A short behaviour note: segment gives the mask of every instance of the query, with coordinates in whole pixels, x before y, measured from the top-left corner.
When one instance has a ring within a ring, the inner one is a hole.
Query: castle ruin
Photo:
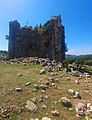
[[[43,25],[40,24],[39,27],[37,24],[34,28],[31,26],[20,27],[20,23],[15,20],[16,21],[13,21],[9,22],[9,47],[8,45],[9,58],[27,57],[33,57],[50,58],[51,60],[55,59],[58,63],[59,62],[65,59],[65,55],[66,49],[65,40],[64,27],[61,22],[61,17],[60,15],[58,16],[51,16],[51,19],[49,20]]]

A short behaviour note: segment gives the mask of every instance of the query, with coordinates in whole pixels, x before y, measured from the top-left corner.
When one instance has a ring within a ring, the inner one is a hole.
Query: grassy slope
[[[90,73],[92,76],[92,66],[85,65],[85,67],[83,67],[83,70]]]
[[[49,73],[43,75],[39,75],[39,69],[41,69],[41,66],[39,65],[28,65],[24,66],[23,64],[14,64],[0,63],[0,106],[4,108],[7,108],[13,106],[14,110],[17,107],[25,107],[27,100],[31,100],[34,97],[40,98],[38,97],[42,94],[40,89],[36,92],[32,92],[33,84],[36,83],[38,84],[39,79],[40,80],[44,81],[50,75],[48,75]],[[10,113],[10,118],[5,119],[8,120],[29,120],[31,117],[36,118],[36,117],[40,119],[41,120],[42,117],[47,116],[51,118],[53,119],[51,120],[75,120],[75,110],[73,111],[68,111],[70,110],[65,108],[59,103],[55,104],[55,101],[59,102],[58,101],[59,99],[64,96],[68,97],[71,101],[73,105],[73,109],[77,102],[79,102],[79,100],[76,100],[67,92],[69,88],[73,89],[80,92],[82,98],[88,100],[92,102],[92,96],[89,95],[84,93],[85,88],[85,84],[84,79],[81,80],[79,85],[75,84],[74,80],[79,78],[75,77],[73,77],[69,74],[67,74],[61,78],[60,75],[63,73],[61,72],[60,71],[56,77],[59,79],[59,83],[55,83],[57,84],[57,89],[56,89],[52,87],[46,90],[46,93],[42,95],[44,96],[46,95],[50,98],[48,99],[44,99],[44,105],[45,104],[47,105],[47,109],[43,110],[42,105],[43,103],[37,103],[38,109],[35,113],[31,113],[25,109],[19,114],[16,111],[12,110],[14,111]],[[60,112],[61,116],[57,117],[53,117],[51,114],[52,108],[52,106]],[[22,87],[22,92],[17,93],[15,90],[16,87]],[[28,82],[31,81],[32,84],[28,86],[26,86],[24,85]],[[69,76],[71,80],[70,81],[66,81],[66,77]],[[20,77],[16,76],[20,73],[24,74]],[[92,90],[91,86],[90,85],[89,88],[91,92]],[[48,115],[45,114],[48,113]],[[4,120],[2,119],[0,119],[0,120]]]

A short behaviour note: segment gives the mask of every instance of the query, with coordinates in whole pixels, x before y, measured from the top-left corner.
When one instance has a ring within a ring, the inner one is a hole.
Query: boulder
[[[59,116],[61,114],[56,110],[52,111],[51,112],[54,117],[55,116]]]
[[[40,75],[45,74],[46,73],[44,68],[40,70]]]
[[[27,86],[31,84],[31,82],[28,82],[24,85]]]
[[[74,81],[76,82],[74,83],[79,84],[79,81],[77,80]]]
[[[68,92],[72,95],[76,94],[74,93],[76,92],[72,89],[69,89]]]
[[[20,77],[24,74],[20,73],[17,73],[19,74],[16,76]]]
[[[68,78],[67,76],[66,81],[70,81],[71,80],[69,76]]]
[[[85,111],[87,107],[87,104],[81,102],[77,104],[75,108],[76,109],[76,113],[80,116],[84,116],[85,115]]]
[[[4,111],[3,108],[0,112],[0,116],[3,118],[5,118],[9,117],[9,110],[5,109]]]
[[[48,72],[52,72],[52,68],[54,68],[52,66],[48,66]]]
[[[51,120],[51,118],[45,117],[43,117],[42,120]]]
[[[21,87],[17,87],[15,90],[15,91],[20,92],[22,91],[22,88]]]
[[[38,90],[39,88],[40,87],[36,84],[34,84],[34,89]]]
[[[27,101],[26,106],[26,108],[32,112],[33,112],[37,110],[37,106],[31,101]]]
[[[60,100],[63,106],[66,107],[72,107],[72,105],[69,99],[65,97],[62,97]]]
[[[42,108],[45,109],[48,107],[44,104],[43,106],[42,104]]]
[[[80,93],[76,91],[74,97],[75,98],[81,99]]]

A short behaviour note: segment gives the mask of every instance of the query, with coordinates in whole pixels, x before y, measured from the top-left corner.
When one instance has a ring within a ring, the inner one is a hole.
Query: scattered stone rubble
[[[72,90],[74,89],[69,89],[68,91],[73,97],[77,99],[81,99],[80,93],[76,91]]]
[[[11,112],[7,109],[4,109],[0,108],[0,115],[2,118],[6,118],[9,117],[10,113]]]
[[[84,116],[85,115],[90,117],[91,119],[92,117],[92,108],[91,103],[90,103],[86,101],[80,101],[75,107],[77,116]]]
[[[37,106],[31,101],[27,101],[26,106],[26,108],[32,112],[33,112],[37,110]]]
[[[41,69],[39,74],[43,75],[44,74],[47,72],[49,73],[48,76],[49,74],[48,78],[41,83],[40,82],[36,84],[32,84],[30,81],[23,85],[26,87],[30,85],[33,87],[29,89],[33,90],[35,92],[39,91],[41,92],[39,98],[38,96],[34,97],[26,102],[26,106],[25,106],[28,111],[33,112],[37,111],[38,109],[38,104],[40,104],[44,111],[45,109],[47,110],[49,106],[45,104],[45,101],[49,99],[50,95],[49,97],[47,93],[46,95],[46,91],[49,90],[58,88],[59,82],[60,82],[60,78],[57,77],[58,73],[60,74],[60,76],[62,81],[62,77],[65,77],[65,81],[63,82],[70,82],[71,80],[71,76],[68,76],[66,72],[66,74],[62,72],[62,74],[59,73],[60,72],[61,72],[62,67],[61,63],[52,62],[49,60],[46,61],[45,59],[33,58],[18,58],[18,60],[16,59],[10,60],[8,63],[8,64],[12,62],[13,63],[18,63],[35,64],[39,64],[43,67],[44,65],[44,68]],[[70,99],[67,97],[66,96],[62,97],[58,100],[60,102],[54,101],[55,105],[60,104],[62,104],[63,107],[68,108],[70,109],[68,110],[73,110],[74,105],[75,107],[76,115],[77,117],[84,116],[89,116],[91,120],[92,116],[92,103],[85,101],[82,100],[82,96],[80,94],[77,90],[72,88],[73,89],[68,89],[68,93],[71,95],[71,99]],[[91,81],[91,75],[87,74],[88,73],[82,74],[78,71],[71,70],[70,75],[74,76],[78,79],[74,79],[74,84],[75,82],[77,87],[78,86],[81,84],[81,80],[85,83],[87,92],[88,95],[90,92],[90,96],[92,93],[88,90],[90,90],[89,87],[90,86],[92,82]],[[10,116],[10,112],[12,112],[7,109],[1,109],[0,107],[0,115],[2,118],[6,118]],[[61,114],[53,105],[52,108],[53,109],[50,114],[54,117],[57,116],[59,117]],[[22,90],[23,92],[22,87],[17,87],[16,86],[15,91],[20,93]],[[51,120],[51,118],[45,117],[43,117],[42,120]],[[17,106],[17,110],[19,114],[21,113],[21,109],[18,107]],[[73,104],[71,100],[72,99],[76,101],[77,101],[76,105]],[[39,120],[38,118],[34,119],[35,118],[30,118],[30,120]],[[23,76],[21,74],[17,76],[19,77]],[[47,67],[48,65],[49,67]],[[83,92],[85,92],[84,90]],[[49,65],[50,63],[50,66]],[[38,70],[39,72],[39,69]]]

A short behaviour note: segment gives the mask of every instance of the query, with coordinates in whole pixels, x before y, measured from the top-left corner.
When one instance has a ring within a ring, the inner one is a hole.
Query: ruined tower
[[[64,27],[61,23],[62,21],[61,20],[61,16],[60,15],[58,16],[53,16],[52,15],[51,20],[54,24],[53,23],[54,30],[53,35],[54,33],[54,41],[51,43],[54,44],[54,59],[58,61],[64,60],[65,58],[65,53],[66,49],[65,42],[65,38]]]
[[[8,48],[9,56],[10,58],[14,58],[16,55],[16,39],[18,30],[20,27],[20,25],[16,20],[12,22],[9,22],[9,44]]]
[[[44,25],[35,26],[34,28],[31,26],[20,27],[20,25],[17,21],[9,22],[9,56],[10,58],[21,57],[29,57],[27,56],[36,57],[40,57],[47,58],[47,57],[53,60],[54,59],[58,62],[59,62],[65,59],[66,46],[65,45],[65,39],[64,26],[62,24],[61,17],[60,15],[58,16],[51,16],[51,19],[47,21]]]

